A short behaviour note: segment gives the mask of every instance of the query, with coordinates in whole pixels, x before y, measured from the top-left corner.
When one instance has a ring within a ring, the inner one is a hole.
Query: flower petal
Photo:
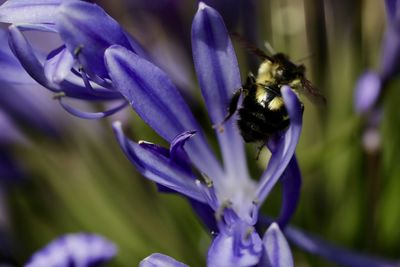
[[[0,8],[0,22],[16,24],[30,23],[35,24],[54,23],[54,18],[56,14],[58,5],[64,0],[34,0],[36,1],[28,0],[9,0],[4,3]]]
[[[9,28],[9,37],[10,47],[15,55],[18,59],[24,68],[31,76],[34,79],[40,84],[54,91],[59,91],[59,89],[48,81],[45,75],[43,66],[39,61],[34,52],[31,46],[26,39],[20,30],[15,26],[11,25]]]
[[[119,111],[128,106],[128,103],[124,100],[123,102],[116,106],[107,110],[99,112],[93,112],[83,111],[76,108],[64,102],[63,98],[62,96],[59,100],[60,105],[70,114],[83,119],[94,120],[107,117],[112,115]]]
[[[117,251],[117,249],[115,245],[101,236],[88,234],[70,234],[61,237],[53,241],[44,248],[33,255],[25,267],[66,267],[70,266],[91,267],[99,267],[104,263],[109,261],[113,258]]]
[[[162,153],[157,153],[157,150],[150,148],[149,150],[147,145],[142,146],[131,141],[124,136],[120,122],[115,122],[113,125],[114,132],[121,147],[127,157],[137,168],[142,175],[153,181],[178,192],[186,196],[201,202],[206,202],[200,187],[196,183],[196,181],[192,173],[187,172],[187,168],[172,161]]]
[[[389,23],[395,23],[395,19],[397,14],[395,13],[399,12],[397,6],[399,5],[398,0],[385,0],[386,13],[388,17]]]
[[[67,77],[70,73],[75,61],[71,53],[63,46],[54,51],[53,53],[50,53],[49,57],[45,63],[44,67],[44,71],[46,76],[48,80],[55,83],[59,83]]]
[[[261,262],[261,266],[270,267],[293,267],[294,265],[292,255],[288,244],[284,236],[280,230],[278,225],[273,222],[266,232],[263,238],[264,250],[263,256]]]
[[[188,265],[182,263],[177,261],[174,259],[166,255],[158,253],[154,253],[149,256],[141,261],[139,266],[142,267],[188,267]]]
[[[363,254],[350,251],[333,245],[313,235],[304,232],[292,226],[287,226],[284,232],[288,240],[300,248],[310,253],[318,255],[328,260],[341,266],[354,267],[396,267],[400,266],[400,261],[395,262],[384,259],[376,258]]]
[[[283,195],[281,212],[277,220],[279,224],[283,229],[290,220],[294,214],[298,205],[299,200],[300,196],[300,190],[302,181],[301,176],[300,170],[297,161],[296,156],[293,156],[287,168],[283,174],[281,178],[282,186],[282,193]]]
[[[210,233],[214,232],[218,232],[218,228],[216,219],[215,218],[215,211],[211,208],[209,204],[205,204],[194,200],[189,199],[189,201],[194,211],[204,224],[206,226]]]
[[[0,129],[2,129],[0,132],[0,146],[2,145],[6,145],[16,143],[22,143],[26,142],[26,140],[22,133],[19,131],[15,124],[11,121],[9,116],[4,112],[0,109]]]
[[[295,151],[300,135],[302,127],[302,105],[297,96],[288,86],[284,86],[281,90],[290,119],[290,125],[281,139],[272,155],[266,169],[262,175],[257,190],[257,195],[260,202],[262,204],[288,165]]]
[[[131,104],[134,109],[141,117],[149,125],[163,138],[170,142],[180,133],[193,130],[197,132],[196,136],[184,146],[193,164],[210,177],[220,176],[222,171],[218,163],[206,142],[203,134],[193,115],[181,96],[166,74],[161,70],[149,62],[124,48],[119,46],[113,46],[105,51],[105,59],[114,85],[125,97]]]
[[[400,67],[400,62],[399,64],[400,56],[400,27],[394,24],[387,26],[381,51],[382,55],[381,56],[380,64],[379,68],[381,77],[385,81],[392,78],[393,76],[398,74]]]
[[[243,238],[248,229],[241,227],[235,227],[234,233],[230,234],[221,231],[218,235],[213,241],[209,249],[208,253],[207,262],[207,266],[224,267],[232,266],[239,267],[245,267],[252,266],[256,265],[259,261],[261,256],[262,249],[261,240],[256,232],[252,232],[247,238],[247,242],[251,243],[246,246],[240,242],[243,240],[234,240],[237,238]]]
[[[355,93],[355,108],[358,113],[363,113],[369,111],[376,103],[379,97],[381,90],[382,84],[381,79],[377,73],[371,71],[363,74],[359,79],[356,86]]]
[[[106,49],[113,44],[117,44],[125,47],[131,49],[130,44],[123,30],[116,21],[112,18],[98,5],[82,1],[66,1],[60,5],[56,25],[61,37],[65,43],[71,54],[77,53],[80,62],[89,74],[91,72],[103,78],[108,76],[104,63],[104,53]],[[77,52],[79,48],[82,48]]]
[[[32,47],[17,26],[9,26],[9,41],[11,49],[27,73],[38,83],[50,90],[57,93],[62,92],[67,96],[89,100],[117,99],[121,98],[120,92],[108,91],[101,91],[89,90],[83,86],[77,85],[67,80],[63,80],[60,84],[56,84],[48,80],[44,72],[44,68],[35,54]]]
[[[1,72],[0,79],[1,83],[25,84],[29,84],[34,83],[33,79],[23,70],[20,64],[10,49],[8,41],[8,33],[6,29],[0,28],[0,66]]]
[[[227,31],[221,17],[217,11],[201,2],[192,24],[192,48],[195,67],[199,82],[205,102],[213,124],[217,125],[221,123],[228,112],[229,102],[235,91],[241,88],[241,78],[235,53]],[[236,120],[232,119],[224,122],[224,132],[216,131],[221,148],[226,172],[228,177],[232,177],[240,179],[248,179],[246,161],[242,139],[236,126]]]
[[[187,157],[187,155],[183,148],[185,144],[189,139],[195,135],[195,131],[188,131],[179,135],[171,142],[170,157],[173,161],[180,162],[185,162]]]

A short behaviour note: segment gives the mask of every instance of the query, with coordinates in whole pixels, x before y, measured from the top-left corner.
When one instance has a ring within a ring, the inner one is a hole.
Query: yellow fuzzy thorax
[[[268,93],[265,87],[271,84],[276,83],[277,70],[281,64],[274,63],[266,59],[259,67],[258,74],[256,80],[257,85],[256,94],[256,98],[257,102],[263,106],[271,110],[277,110],[281,109],[284,104],[283,98],[277,96],[268,102],[267,101],[268,97]],[[302,89],[301,79],[296,79],[291,81],[288,85],[296,92]],[[285,84],[278,84],[279,88],[280,87]]]
[[[256,78],[257,85],[258,84],[267,84],[275,82],[274,76],[275,78],[277,69],[279,66],[279,64],[274,63],[268,60],[265,60],[260,66],[258,70],[257,80]]]

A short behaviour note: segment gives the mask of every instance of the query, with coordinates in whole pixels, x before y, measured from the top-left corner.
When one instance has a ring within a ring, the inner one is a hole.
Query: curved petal
[[[229,234],[222,231],[218,235],[213,241],[209,249],[207,259],[207,266],[220,267],[224,266],[247,267],[256,265],[260,260],[262,249],[262,243],[260,238],[256,232],[252,232],[249,236],[244,237],[249,230],[242,227],[235,227],[234,232],[235,233]],[[243,238],[247,238],[248,243],[245,247],[241,240],[235,240],[238,238]]]
[[[46,23],[54,23],[54,18],[56,14],[58,5],[64,0],[34,0],[36,1],[28,0],[9,0],[0,6],[0,22],[16,24],[27,23],[37,24]]]
[[[191,171],[191,163],[187,154],[184,148],[184,146],[189,139],[195,135],[195,131],[188,131],[179,135],[171,142],[170,147],[170,158],[171,160],[180,164],[184,167],[189,171]]]
[[[50,90],[57,93],[62,92],[67,96],[89,100],[112,100],[121,98],[120,92],[105,91],[99,92],[94,90],[90,91],[86,87],[77,85],[67,80],[63,80],[60,84],[56,84],[48,80],[45,74],[43,66],[37,58],[33,49],[17,26],[9,26],[9,43],[11,49],[27,73],[38,83]]]
[[[137,168],[142,175],[155,182],[178,192],[186,196],[201,202],[206,202],[200,187],[196,183],[194,176],[191,173],[187,172],[187,168],[172,161],[162,153],[158,153],[157,150],[150,148],[149,150],[148,146],[142,146],[131,141],[124,136],[120,122],[113,123],[114,132],[121,147],[127,157]]]
[[[148,124],[163,138],[170,142],[179,134],[186,131],[193,130],[197,132],[196,136],[189,141],[185,146],[187,152],[194,165],[209,176],[213,178],[222,173],[219,165],[206,142],[201,130],[188,107],[179,93],[166,74],[161,70],[149,62],[126,49],[119,46],[113,46],[106,50],[105,57],[106,64],[115,87],[121,92],[144,121]]]
[[[266,267],[293,267],[294,264],[290,248],[283,234],[276,223],[272,223],[266,232],[263,238],[264,251],[263,256],[261,260],[261,266]]]
[[[177,261],[174,259],[166,255],[158,253],[154,253],[149,256],[141,261],[139,265],[141,267],[188,267],[188,265],[182,263]]]
[[[61,237],[53,241],[44,248],[33,255],[25,267],[67,267],[71,266],[90,267],[99,267],[104,263],[110,261],[115,256],[117,249],[115,245],[101,236],[88,234],[70,234]]]
[[[271,157],[267,167],[261,177],[257,191],[257,196],[261,204],[262,204],[288,165],[295,151],[300,135],[302,127],[302,105],[297,96],[288,86],[284,86],[281,90],[290,119],[290,125],[281,139],[278,143],[276,148]]]
[[[192,24],[192,46],[194,63],[200,86],[209,113],[213,124],[217,125],[223,121],[228,112],[229,102],[235,91],[241,88],[241,79],[236,56],[227,31],[221,17],[217,11],[201,2]],[[236,126],[235,120],[231,119],[224,123],[224,131],[216,131],[221,148],[226,172],[228,177],[233,177],[239,179],[249,179],[247,169],[243,143],[242,139]]]
[[[65,1],[59,8],[56,25],[60,35],[71,54],[77,54],[80,62],[89,74],[93,73],[103,78],[108,76],[104,63],[104,53],[107,48],[113,44],[117,44],[125,47],[131,49],[130,43],[126,37],[123,30],[116,21],[112,18],[98,5],[82,1]]]
[[[16,24],[17,27],[22,31],[38,31],[43,32],[58,33],[54,24]]]
[[[70,73],[75,61],[71,53],[64,47],[59,48],[49,55],[49,57],[46,61],[44,65],[44,69],[45,75],[49,81],[51,81],[55,83],[59,83],[67,77]]]
[[[6,29],[0,27],[0,70],[1,68],[0,79],[1,83],[25,84],[29,84],[34,83],[33,79],[23,70],[20,64],[15,56],[10,49],[8,41],[8,33]]]
[[[283,229],[290,220],[294,214],[298,205],[299,200],[300,196],[300,190],[302,181],[301,176],[300,170],[297,161],[296,156],[293,156],[286,170],[281,178],[283,199],[282,200],[282,207],[277,221]]]
[[[381,91],[382,83],[381,79],[377,73],[371,71],[365,73],[358,79],[357,84],[355,90],[355,108],[358,113],[362,113],[366,112],[372,108],[376,103],[379,97]]]
[[[354,267],[396,267],[400,266],[400,262],[389,261],[385,259],[381,259],[372,257],[368,255],[364,255],[360,253],[353,252],[333,245],[329,243],[310,234],[304,232],[292,226],[287,226],[284,232],[288,240],[300,248],[310,253],[318,255],[324,258],[341,266]]]
[[[107,117],[112,115],[119,111],[128,106],[128,103],[124,100],[123,102],[116,106],[107,110],[99,112],[89,112],[80,110],[69,105],[62,100],[65,98],[60,98],[59,101],[60,105],[70,114],[83,119],[94,120]]]
[[[34,52],[31,46],[26,39],[20,30],[15,26],[11,25],[9,28],[9,41],[10,47],[15,55],[17,57],[21,64],[28,73],[34,79],[40,84],[51,90],[56,92],[60,90],[60,88],[54,85],[48,81],[45,75],[43,65],[39,61]]]

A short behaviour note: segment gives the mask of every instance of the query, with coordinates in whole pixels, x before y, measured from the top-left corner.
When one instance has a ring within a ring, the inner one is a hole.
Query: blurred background
[[[383,119],[372,150],[365,139],[366,120],[354,112],[353,97],[356,80],[365,69],[378,69],[381,44],[386,25],[384,1],[368,0],[343,1],[328,0],[209,0],[205,2],[219,10],[231,32],[237,32],[263,50],[267,40],[276,51],[288,54],[295,63],[306,65],[308,78],[327,98],[327,106],[317,106],[305,99],[304,126],[297,154],[303,177],[302,198],[292,224],[343,247],[373,255],[394,259],[400,255],[400,232],[397,227],[400,222],[399,198],[400,192],[400,115],[397,102],[400,98],[397,81],[391,83],[382,102]],[[0,246],[3,257],[14,258],[21,264],[34,252],[61,234],[84,231],[102,234],[119,245],[119,254],[110,266],[134,266],[143,258],[154,252],[164,253],[192,266],[204,266],[206,253],[210,240],[209,235],[194,215],[186,200],[175,195],[157,193],[155,185],[139,175],[117,145],[109,123],[118,119],[130,127],[129,135],[134,140],[143,140],[168,145],[129,109],[112,117],[97,121],[85,121],[66,114],[46,90],[36,86],[41,95],[30,97],[29,102],[44,101],[47,109],[33,113],[43,122],[47,122],[52,130],[45,129],[0,101],[0,108],[5,110],[13,125],[21,131],[23,141],[9,143],[0,147],[8,166],[14,165],[17,175],[2,177],[0,214],[1,232]],[[208,133],[210,141],[216,143],[200,94],[192,63],[190,40],[191,21],[197,9],[197,1],[171,0],[104,0],[96,1],[149,51],[170,74]],[[233,39],[244,81],[249,71],[256,72],[260,59],[248,52],[243,44]],[[248,159],[253,177],[258,177],[268,162],[268,154],[265,150],[257,161],[257,144],[246,144]],[[315,256],[304,253],[292,246],[297,266],[334,266]],[[263,213],[277,216],[280,206],[280,194],[278,186],[264,204]],[[0,88],[7,96],[13,93],[13,86],[8,84]]]

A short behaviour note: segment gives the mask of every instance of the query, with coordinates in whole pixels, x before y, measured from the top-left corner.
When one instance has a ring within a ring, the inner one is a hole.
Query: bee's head
[[[277,66],[275,70],[274,77],[278,82],[286,84],[295,79],[303,77],[305,72],[305,68],[304,65],[297,65],[292,62],[285,54],[279,53],[280,54],[276,54],[273,58]]]

